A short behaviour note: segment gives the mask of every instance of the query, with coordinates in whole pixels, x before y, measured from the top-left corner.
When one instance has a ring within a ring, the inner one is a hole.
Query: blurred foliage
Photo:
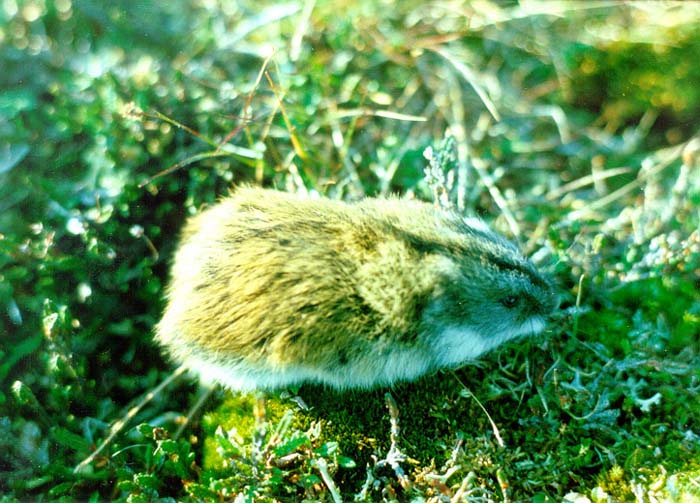
[[[597,501],[697,500],[700,356],[700,144],[697,121],[700,111],[700,5],[692,2],[309,2],[93,2],[85,0],[5,0],[0,5],[0,465],[1,500],[233,501],[358,498],[368,500],[426,499],[500,501],[505,490],[512,500],[559,501],[568,493]],[[306,385],[298,392],[313,408],[304,412],[286,398],[270,398],[267,414],[248,406],[232,425],[231,399],[188,426],[185,438],[173,433],[196,397],[192,383],[158,395],[84,472],[72,471],[106,435],[110,423],[167,376],[168,365],[151,341],[151,328],[160,315],[168,264],[182,220],[238,183],[249,182],[348,199],[398,192],[430,199],[435,185],[425,177],[425,147],[443,148],[447,130],[456,148],[443,177],[449,199],[458,209],[482,214],[549,268],[561,286],[564,303],[548,337],[497,352],[479,365],[457,372],[471,393],[443,373],[393,390],[403,426],[398,434],[379,391],[342,396]],[[501,448],[472,396],[480,398],[507,440]]]

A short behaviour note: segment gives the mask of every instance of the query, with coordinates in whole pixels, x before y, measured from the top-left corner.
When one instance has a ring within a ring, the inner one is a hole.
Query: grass
[[[192,2],[152,3],[18,0],[0,6],[0,420],[0,501],[536,501],[697,501],[700,497],[700,283],[700,143],[698,139],[700,7],[693,2],[296,2]],[[169,262],[184,218],[244,181],[348,200],[397,192],[431,200],[436,179],[446,187],[440,194],[462,211],[479,214],[523,247],[559,284],[564,302],[543,336],[507,346],[473,365],[388,389],[340,394],[311,385],[263,399],[217,391],[187,423],[183,420],[200,397],[196,383],[184,379],[152,397],[84,470],[74,471],[139,400],[173,372],[152,341],[151,329],[160,316]],[[426,147],[453,160],[427,171]]]

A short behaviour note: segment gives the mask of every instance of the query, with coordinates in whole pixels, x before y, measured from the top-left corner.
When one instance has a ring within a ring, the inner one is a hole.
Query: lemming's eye
[[[515,307],[518,303],[518,297],[514,295],[510,295],[501,299],[500,301],[503,306],[509,309],[511,309]]]

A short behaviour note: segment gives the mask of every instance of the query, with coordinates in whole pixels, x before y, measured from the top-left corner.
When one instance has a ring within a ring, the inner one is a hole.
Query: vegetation
[[[700,499],[700,105],[700,4],[665,2],[374,2],[369,0],[332,2],[91,2],[80,0],[5,0],[0,9],[0,501],[514,501],[554,502],[691,501]],[[152,341],[151,329],[160,316],[169,260],[184,218],[243,181],[349,200],[396,192],[429,200],[440,186],[459,210],[478,214],[518,242],[561,285],[563,304],[545,336],[510,345],[474,365],[385,390],[339,394],[309,385],[274,396],[239,396],[220,391],[184,421],[199,396],[197,384],[182,378],[127,417],[127,411],[173,372]],[[101,453],[75,470],[109,434],[112,422],[129,419]]]

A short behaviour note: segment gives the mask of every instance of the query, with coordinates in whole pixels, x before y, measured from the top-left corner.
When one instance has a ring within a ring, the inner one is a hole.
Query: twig
[[[296,62],[300,56],[303,38],[308,29],[310,24],[309,21],[316,2],[315,0],[305,0],[304,7],[297,25],[297,28],[294,33],[290,45],[290,59],[292,62]]]
[[[451,499],[449,503],[457,503],[462,500],[462,498],[466,492],[468,488],[474,481],[476,479],[475,474],[472,470],[463,479],[460,486]]]
[[[366,479],[359,493],[355,494],[354,501],[366,501],[370,490],[375,483],[375,479],[371,469],[370,469],[369,464],[366,469]]]
[[[456,58],[452,56],[449,52],[438,46],[437,46],[427,48],[430,50],[441,56],[449,62],[462,76],[472,87],[479,97],[489,112],[496,121],[500,121],[500,114],[495,105],[486,92],[483,87],[479,84],[479,80],[472,70]]]
[[[502,494],[503,500],[502,498],[503,503],[509,503],[510,499],[509,498],[509,490],[510,484],[507,479],[503,469],[499,467],[496,471],[496,477]]]
[[[109,434],[97,449],[75,467],[74,473],[79,473],[97,457],[123,428],[127,425],[129,421],[139,413],[142,408],[150,402],[157,394],[187,371],[186,367],[182,365],[175,370],[172,374],[151,391],[146,394],[135,406],[130,409],[124,417],[114,422],[110,429]]]
[[[505,444],[501,436],[498,428],[496,424],[488,412],[476,396],[469,389],[462,381],[453,370],[452,374],[458,382],[462,385],[464,394],[462,396],[468,397],[472,397],[485,414],[487,418],[490,423],[496,439],[498,444],[501,448],[505,448]]]
[[[356,108],[352,109],[344,109],[335,111],[331,114],[331,118],[362,117],[373,116],[385,118],[394,120],[412,122],[427,122],[427,117],[401,113],[388,110],[382,110],[367,108]]]
[[[494,201],[502,213],[515,237],[520,237],[520,227],[501,192],[494,182],[491,176],[486,170],[479,159],[474,158],[472,164],[478,175],[486,187]]]
[[[251,90],[248,94],[241,114],[242,124],[243,128],[248,123],[249,119],[248,115],[252,103],[253,97],[259,86],[263,76],[266,72],[268,66],[274,55],[274,51],[272,51],[270,55],[264,60],[262,65]],[[221,148],[229,139],[235,135],[240,127],[236,128],[225,137],[217,148]],[[252,144],[252,139],[249,135],[248,139]]]
[[[586,215],[594,211],[599,210],[608,205],[621,198],[627,194],[642,187],[644,183],[652,179],[659,173],[668,167],[672,165],[674,161],[680,157],[686,144],[683,144],[665,149],[658,157],[666,156],[665,158],[661,158],[658,162],[646,170],[642,169],[638,174],[638,178],[603,197],[586,205],[586,207],[573,211],[566,216],[566,221],[573,222],[581,219]]]
[[[573,327],[573,334],[572,332],[573,337],[576,337],[578,332],[579,312],[582,297],[583,283],[585,278],[585,274],[581,274],[578,285],[578,290],[576,300],[576,310],[574,314]]]
[[[327,463],[325,459],[319,456],[314,462],[324,482],[328,488],[335,503],[342,503],[342,498],[338,489],[329,473]]]
[[[266,450],[271,444],[266,442],[268,430],[266,407],[264,393],[256,390],[254,399],[253,414],[255,422],[253,436],[251,457],[252,461],[251,466],[256,479],[260,476],[258,468],[265,456]]]
[[[398,449],[398,442],[400,430],[399,421],[399,412],[396,403],[388,391],[385,395],[385,402],[389,411],[390,419],[390,439],[391,443],[390,448],[385,458],[376,463],[377,468],[388,465],[392,468],[402,486],[405,490],[411,486],[411,482],[403,470],[399,463],[406,461],[406,456]]]
[[[213,387],[207,387],[203,388],[196,402],[190,409],[187,415],[182,423],[176,431],[173,438],[178,439],[197,412],[201,409],[203,405],[213,392],[215,388]]]
[[[226,156],[230,155],[230,152],[218,151],[209,151],[202,153],[193,155],[166,168],[149,177],[145,180],[139,183],[137,187],[142,188],[152,182],[156,179],[173,172],[183,167],[203,159]]]
[[[612,168],[599,173],[584,176],[561,186],[547,193],[545,199],[548,201],[552,201],[566,194],[595,183],[601,180],[629,173],[633,170],[628,167],[620,167],[618,168]]]
[[[272,79],[268,71],[265,71],[264,74],[277,100],[280,104],[280,110],[283,120],[290,135],[290,140],[294,150],[302,161],[308,161],[308,156],[296,134],[296,129],[293,125],[283,105],[283,97],[280,91]]]

